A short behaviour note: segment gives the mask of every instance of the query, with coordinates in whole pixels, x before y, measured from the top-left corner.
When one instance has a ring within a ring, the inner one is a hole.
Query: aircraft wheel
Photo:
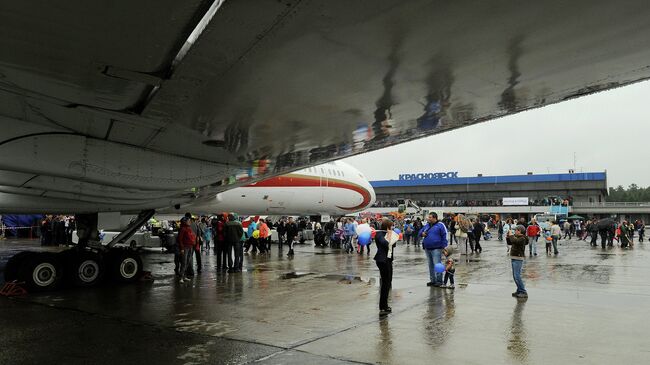
[[[87,287],[95,285],[102,280],[105,270],[103,260],[101,255],[93,252],[77,252],[72,255],[70,262],[70,267],[69,276],[74,286]]]
[[[116,250],[111,253],[109,261],[109,271],[111,278],[117,282],[124,283],[128,283],[136,281],[140,276],[142,272],[142,261],[138,253],[131,250]]]
[[[56,254],[48,253],[33,253],[33,255],[29,255],[22,264],[19,270],[19,280],[24,281],[29,291],[43,291],[56,289],[59,285],[63,276],[63,270],[61,262],[59,258]]]
[[[4,276],[6,282],[10,282],[19,279],[20,268],[25,260],[32,255],[37,254],[34,252],[26,251],[22,251],[9,258],[5,267]]]

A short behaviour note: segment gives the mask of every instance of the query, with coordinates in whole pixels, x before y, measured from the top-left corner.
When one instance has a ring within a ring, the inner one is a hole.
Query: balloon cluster
[[[374,237],[376,233],[374,229],[366,225],[360,225],[357,230],[358,240],[358,244],[364,246],[368,245]]]

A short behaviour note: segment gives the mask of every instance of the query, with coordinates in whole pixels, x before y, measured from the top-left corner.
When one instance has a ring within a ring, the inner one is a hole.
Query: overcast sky
[[[576,172],[608,171],[608,186],[636,184],[643,186],[650,186],[650,125],[648,118],[650,107],[650,82],[646,81],[505,117],[349,158],[343,160],[358,168],[371,180],[397,179],[399,173],[459,171],[458,176],[476,176],[479,172],[485,176],[526,174],[529,170],[536,174],[566,172],[574,166],[574,151],[576,155]],[[389,167],[376,161],[392,161]]]

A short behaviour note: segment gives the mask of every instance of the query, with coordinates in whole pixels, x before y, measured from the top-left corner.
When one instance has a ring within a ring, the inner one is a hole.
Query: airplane
[[[8,1],[0,13],[0,187],[0,213],[75,212],[81,245],[88,248],[97,241],[100,212],[139,212],[138,217],[104,249],[85,248],[58,255],[24,253],[11,261],[11,270],[22,273],[36,290],[55,287],[63,267],[81,287],[94,285],[100,275],[112,276],[121,281],[134,281],[142,268],[137,252],[114,247],[159,209],[205,203],[223,192],[316,165],[608,89],[650,79],[650,5],[644,0],[616,2],[602,0],[492,1],[387,0],[331,1],[202,0],[108,1]]]
[[[374,190],[362,173],[347,163],[340,161],[335,161],[256,182],[237,188],[218,193],[212,201],[205,204],[190,204],[187,208],[194,212],[206,213],[233,212],[246,215],[296,215],[300,216],[317,215],[325,216],[334,215],[344,215],[359,212],[373,205],[376,198]],[[159,210],[164,214],[169,210]]]

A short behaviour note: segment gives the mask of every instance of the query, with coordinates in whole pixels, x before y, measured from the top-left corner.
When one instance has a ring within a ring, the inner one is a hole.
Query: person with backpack
[[[410,220],[406,220],[404,227],[404,233],[403,235],[407,245],[410,245],[410,242],[413,235],[414,230],[413,225]]]
[[[439,221],[436,212],[429,213],[427,224],[420,230],[419,234],[422,238],[422,242],[428,262],[430,279],[426,286],[443,287],[443,273],[435,271],[435,264],[441,264],[442,254],[442,250],[448,245],[447,234],[447,230],[443,223]]]
[[[414,234],[414,243],[415,247],[419,247],[420,245],[421,235],[420,237],[419,233],[422,228],[423,227],[422,222],[420,217],[416,217],[418,218],[413,222]]]

